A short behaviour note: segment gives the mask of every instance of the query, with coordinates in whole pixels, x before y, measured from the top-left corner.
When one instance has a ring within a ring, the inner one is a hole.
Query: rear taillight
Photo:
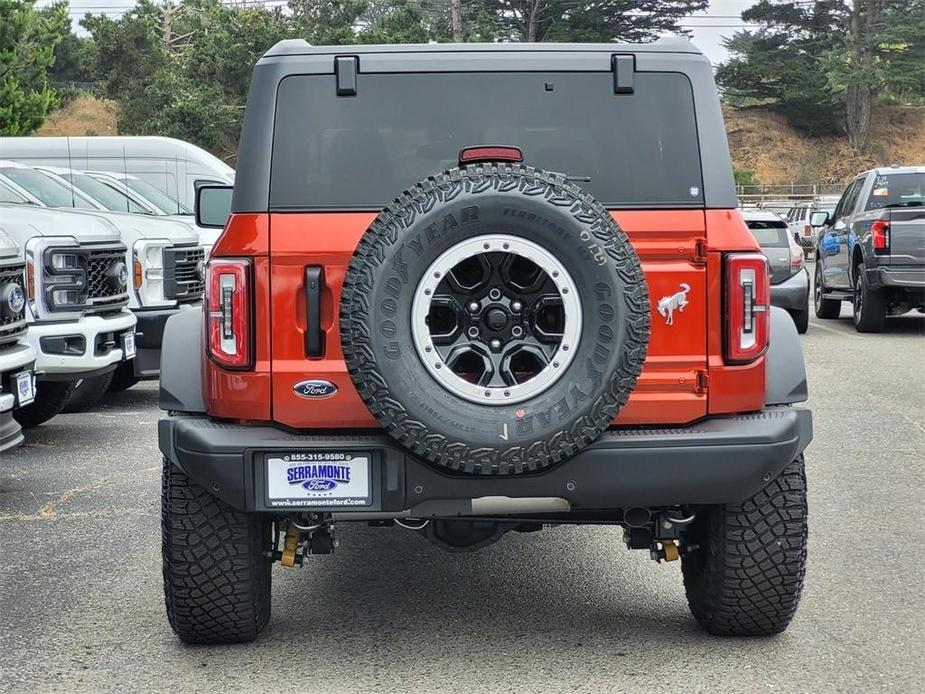
[[[253,364],[253,325],[251,291],[251,261],[243,259],[228,259],[220,258],[209,261],[206,271],[206,320],[209,356],[224,368],[237,369],[250,369]]]
[[[791,271],[791,275],[803,268],[804,263],[804,254],[801,248],[793,248],[791,251],[790,263]]]
[[[870,228],[872,241],[872,245],[874,250],[884,251],[889,249],[890,241],[890,225],[888,221],[878,220],[872,223]]]
[[[813,229],[811,225],[807,224],[808,225],[804,225],[803,234],[804,237],[811,237],[813,234]]]
[[[767,349],[769,337],[770,307],[770,287],[767,261],[764,255],[756,253],[738,253],[725,256],[725,318],[726,322],[725,345],[725,360],[730,363],[745,363],[753,361],[762,355]]]

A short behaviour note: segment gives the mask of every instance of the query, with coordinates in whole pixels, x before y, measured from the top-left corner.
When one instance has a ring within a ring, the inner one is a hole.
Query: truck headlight
[[[132,278],[135,290],[139,303],[142,307],[161,306],[172,306],[175,302],[165,298],[164,267],[164,249],[172,244],[166,239],[144,240],[134,242],[132,253]]]
[[[51,256],[51,264],[54,269],[70,269],[77,268],[79,265],[77,254],[73,253],[64,253],[54,252]]]
[[[88,273],[87,261],[76,249],[52,246],[45,250],[41,277],[45,307],[50,311],[59,311],[71,309],[81,310],[88,301],[87,277]]]
[[[69,289],[67,290],[53,290],[51,293],[53,305],[57,308],[72,306],[77,306],[82,304],[78,290]]]

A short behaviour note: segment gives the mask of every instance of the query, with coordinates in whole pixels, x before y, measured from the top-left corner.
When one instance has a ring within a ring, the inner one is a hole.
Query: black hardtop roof
[[[337,65],[344,65],[345,80],[354,80],[355,94],[337,94],[332,87],[331,98],[362,96],[364,81],[377,75],[455,72],[477,74],[496,72],[614,72],[614,95],[618,98],[625,92],[617,92],[618,71],[627,69],[627,61],[618,59],[622,55],[631,55],[630,68],[633,73],[676,73],[684,75],[689,82],[694,99],[696,130],[701,158],[703,205],[708,208],[735,208],[737,204],[730,157],[712,67],[706,56],[686,39],[667,37],[647,44],[600,43],[596,44],[556,43],[422,44],[312,46],[302,38],[281,41],[269,50],[256,64],[252,77],[240,143],[232,207],[234,212],[264,212],[270,209],[269,194],[278,92],[281,82],[290,77],[306,78],[335,75]]]
[[[288,56],[327,55],[356,55],[386,53],[496,53],[500,56],[528,52],[560,53],[579,52],[630,53],[681,53],[703,55],[701,51],[688,40],[678,37],[664,37],[650,43],[640,44],[610,43],[470,43],[396,44],[313,46],[303,39],[289,39],[278,42],[264,54],[264,58],[276,58]]]

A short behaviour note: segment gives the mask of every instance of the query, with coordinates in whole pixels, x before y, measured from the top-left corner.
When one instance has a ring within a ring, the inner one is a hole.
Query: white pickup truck
[[[0,230],[0,453],[20,444],[23,439],[21,427],[13,416],[13,409],[28,405],[34,400],[35,388],[33,368],[35,359],[35,350],[23,340],[27,331],[24,262],[21,250],[13,238]]]
[[[34,168],[10,161],[0,161],[0,185],[19,195],[24,201],[48,207],[64,208],[88,216],[102,216],[116,226],[127,249],[125,262],[130,274],[129,307],[136,315],[138,322],[138,352],[135,360],[120,367],[112,373],[91,380],[81,385],[69,408],[74,411],[90,406],[109,389],[118,391],[130,387],[139,380],[157,378],[160,370],[161,341],[166,320],[176,313],[200,306],[204,289],[204,269],[206,252],[200,243],[198,230],[192,221],[110,211],[104,204],[54,171]]]
[[[115,226],[103,218],[18,203],[0,202],[0,224],[25,253],[25,313],[28,326],[24,340],[35,349],[36,393],[34,402],[14,411],[13,416],[25,428],[36,426],[50,419],[65,406],[79,382],[108,373],[135,356],[136,317],[128,309],[130,271],[126,264],[126,249]],[[6,195],[0,189],[0,201]]]

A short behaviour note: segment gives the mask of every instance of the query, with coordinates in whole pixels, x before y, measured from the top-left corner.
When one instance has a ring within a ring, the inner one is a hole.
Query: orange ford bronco
[[[797,607],[805,568],[807,521],[803,452],[812,437],[811,413],[792,405],[807,398],[798,334],[786,312],[770,307],[768,267],[739,213],[720,107],[708,60],[686,41],[669,40],[647,45],[462,45],[314,47],[299,40],[280,42],[259,61],[253,74],[233,189],[202,188],[198,200],[199,222],[225,227],[208,261],[205,306],[169,319],[164,336],[159,437],[163,455],[163,572],[169,622],[187,643],[253,640],[270,619],[271,564],[323,566],[338,524],[352,521],[412,529],[450,551],[477,550],[511,531],[530,531],[557,524],[620,525],[628,548],[646,550],[656,561],[681,561],[690,610],[708,632],[723,635],[771,634],[785,629]]]

